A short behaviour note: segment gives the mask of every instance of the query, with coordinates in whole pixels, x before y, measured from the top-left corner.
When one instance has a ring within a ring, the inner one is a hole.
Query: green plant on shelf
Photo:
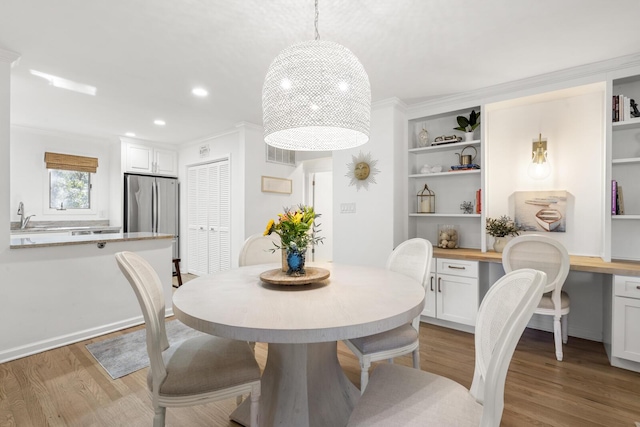
[[[474,109],[470,114],[469,119],[464,116],[457,116],[456,120],[459,126],[453,129],[465,132],[473,132],[480,124],[479,117],[480,119],[480,112],[476,113]]]

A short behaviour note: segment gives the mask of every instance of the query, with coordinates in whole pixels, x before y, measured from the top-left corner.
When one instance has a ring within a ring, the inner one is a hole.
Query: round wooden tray
[[[289,276],[280,269],[275,269],[266,271],[260,274],[260,279],[264,282],[269,284],[286,285],[302,285],[309,284],[324,280],[330,276],[330,272],[326,269],[313,267],[305,267],[306,274],[301,276]]]

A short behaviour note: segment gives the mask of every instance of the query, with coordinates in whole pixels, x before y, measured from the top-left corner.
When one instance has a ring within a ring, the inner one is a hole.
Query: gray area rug
[[[87,349],[114,380],[134,372],[148,366],[149,362],[146,345],[146,330],[143,329],[86,345]],[[204,334],[187,326],[177,320],[166,321],[166,329],[167,335],[170,345],[176,344],[193,337],[202,335]]]

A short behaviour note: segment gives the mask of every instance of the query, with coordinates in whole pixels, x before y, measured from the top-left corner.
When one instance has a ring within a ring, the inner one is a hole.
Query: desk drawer
[[[623,276],[615,275],[614,278],[614,288],[616,296],[622,296],[631,298],[640,299],[640,277],[627,276]]]
[[[443,274],[475,278],[478,278],[478,261],[454,260],[453,259],[437,258],[437,274]]]

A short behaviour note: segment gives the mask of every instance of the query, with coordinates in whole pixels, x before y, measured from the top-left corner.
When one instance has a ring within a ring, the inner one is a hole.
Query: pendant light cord
[[[320,38],[318,27],[319,12],[318,5],[318,0],[315,0],[315,40],[319,40]]]

